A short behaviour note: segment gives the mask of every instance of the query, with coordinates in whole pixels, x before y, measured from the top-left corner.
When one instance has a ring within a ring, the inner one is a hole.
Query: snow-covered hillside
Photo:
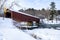
[[[13,24],[12,19],[6,18],[5,17],[3,21],[3,17],[0,17],[0,28],[15,28],[15,26]]]
[[[17,29],[14,25],[13,26],[12,19],[6,18],[4,18],[4,21],[2,17],[0,17],[0,40],[36,40],[36,39],[29,35],[25,33],[21,30]]]
[[[46,28],[46,29],[37,28],[37,29],[30,30],[26,29],[28,30],[23,30],[16,28],[13,24],[13,23],[12,19],[8,18],[4,18],[4,21],[2,17],[0,17],[0,40],[60,40],[60,30],[52,29],[54,28],[50,29]]]

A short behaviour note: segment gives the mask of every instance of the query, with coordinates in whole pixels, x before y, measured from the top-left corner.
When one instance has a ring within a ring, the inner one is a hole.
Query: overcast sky
[[[53,1],[54,1],[57,9],[60,9],[60,0],[16,0],[14,1],[22,7],[20,8],[31,8],[40,9],[45,8],[46,9],[50,7],[50,3]],[[6,2],[6,6],[8,6],[9,7],[14,0],[9,0]],[[19,7],[15,5],[12,7],[12,8],[16,9],[14,10],[19,9]]]

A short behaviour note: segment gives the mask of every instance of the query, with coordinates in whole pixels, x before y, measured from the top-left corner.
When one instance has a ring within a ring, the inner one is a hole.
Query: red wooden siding
[[[39,22],[39,18],[37,18],[30,16],[26,15],[13,11],[11,11],[11,18],[12,16],[13,20],[22,21],[34,21]]]

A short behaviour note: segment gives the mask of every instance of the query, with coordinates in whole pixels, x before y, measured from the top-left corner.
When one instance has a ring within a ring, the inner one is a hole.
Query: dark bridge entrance
[[[5,17],[7,18],[11,18],[11,13],[9,9],[7,9],[5,13]]]
[[[10,12],[6,12],[5,17],[10,18],[11,18],[11,13]]]

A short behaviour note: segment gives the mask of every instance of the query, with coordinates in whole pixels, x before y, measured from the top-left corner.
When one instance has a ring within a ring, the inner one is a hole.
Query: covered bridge
[[[39,21],[40,21],[38,17],[25,13],[17,11],[10,10],[11,14],[11,18],[16,21],[20,23],[21,26],[38,26],[39,25]],[[7,14],[6,15],[7,17]]]

